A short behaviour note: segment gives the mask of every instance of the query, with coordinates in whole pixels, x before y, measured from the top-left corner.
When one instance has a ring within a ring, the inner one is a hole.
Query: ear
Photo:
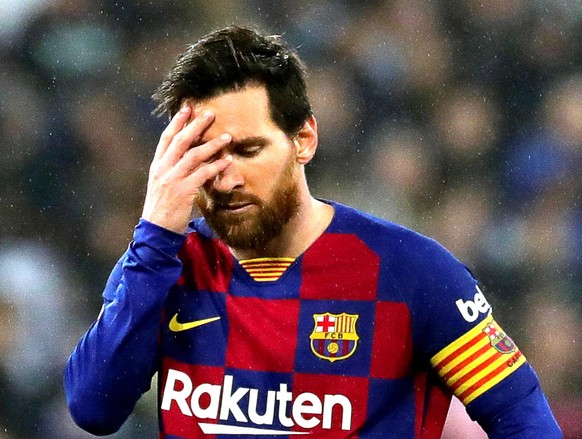
[[[312,114],[297,134],[293,139],[293,142],[296,149],[296,159],[299,164],[307,164],[313,157],[317,148],[318,142],[317,122],[314,116]]]

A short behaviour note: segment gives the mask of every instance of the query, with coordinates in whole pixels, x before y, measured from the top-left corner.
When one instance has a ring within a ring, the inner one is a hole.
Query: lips
[[[211,194],[208,198],[208,208],[216,212],[234,213],[245,212],[253,206],[260,206],[260,200],[250,194],[235,193],[223,194],[217,193],[215,194]]]
[[[219,210],[224,210],[232,212],[240,212],[245,210],[249,208],[254,204],[250,202],[239,202],[237,203],[233,203],[225,204],[217,206]]]
[[[225,206],[225,208],[230,209],[238,209],[247,206],[251,204],[250,202],[240,202],[238,203],[231,203]]]

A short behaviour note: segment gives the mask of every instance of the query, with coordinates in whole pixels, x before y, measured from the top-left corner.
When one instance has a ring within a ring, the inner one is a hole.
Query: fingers
[[[148,186],[142,215],[144,219],[167,229],[183,233],[190,221],[195,198],[200,189],[207,181],[226,169],[232,163],[233,157],[224,150],[232,141],[231,135],[225,134],[202,143],[202,138],[214,120],[214,114],[209,111],[197,116],[191,106],[184,106],[172,119],[161,136],[149,171]]]
[[[226,155],[211,162],[205,163],[198,167],[196,172],[187,177],[188,187],[201,187],[206,182],[214,178],[222,172],[232,163],[233,159],[232,155]]]
[[[232,139],[230,134],[225,133],[220,136],[187,151],[176,166],[176,172],[183,175],[189,175],[196,171],[203,166],[213,163],[226,158],[228,162],[232,161],[232,157],[229,154],[221,156],[220,152],[231,143]],[[203,179],[200,184],[204,183],[207,179]]]
[[[154,160],[159,160],[164,154],[171,143],[175,135],[183,129],[189,119],[191,112],[191,106],[185,106],[177,113],[176,113],[162,133],[154,155]]]
[[[197,145],[200,141],[204,132],[210,125],[214,119],[214,114],[208,111],[199,116],[195,117],[189,124],[185,125],[183,129],[174,135],[172,140],[163,156],[163,160],[170,165],[176,164],[184,155],[188,150]]]

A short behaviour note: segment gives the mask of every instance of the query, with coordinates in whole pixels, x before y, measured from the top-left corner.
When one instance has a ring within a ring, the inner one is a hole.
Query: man
[[[103,311],[70,357],[65,374],[67,401],[76,423],[94,434],[111,434],[124,423],[140,396],[149,389],[152,376],[158,372],[160,437],[177,438],[311,435],[320,438],[439,438],[451,398],[454,393],[492,438],[553,438],[562,437],[534,374],[521,352],[493,319],[491,309],[468,270],[436,242],[397,225],[367,215],[339,203],[317,200],[310,195],[303,170],[317,148],[317,125],[307,98],[303,66],[295,52],[273,37],[267,37],[249,29],[234,27],[208,34],[185,52],[155,95],[160,110],[173,116],[161,137],[151,167],[144,210],[130,246],[113,271],[105,289]],[[193,206],[197,205],[204,217],[191,221]]]

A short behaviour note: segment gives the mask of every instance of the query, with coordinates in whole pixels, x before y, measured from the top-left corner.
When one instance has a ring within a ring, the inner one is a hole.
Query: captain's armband
[[[431,358],[430,363],[444,382],[461,401],[466,405],[509,376],[525,363],[526,359],[509,336],[505,334],[501,328],[490,315],[483,320],[470,330],[444,348]]]

